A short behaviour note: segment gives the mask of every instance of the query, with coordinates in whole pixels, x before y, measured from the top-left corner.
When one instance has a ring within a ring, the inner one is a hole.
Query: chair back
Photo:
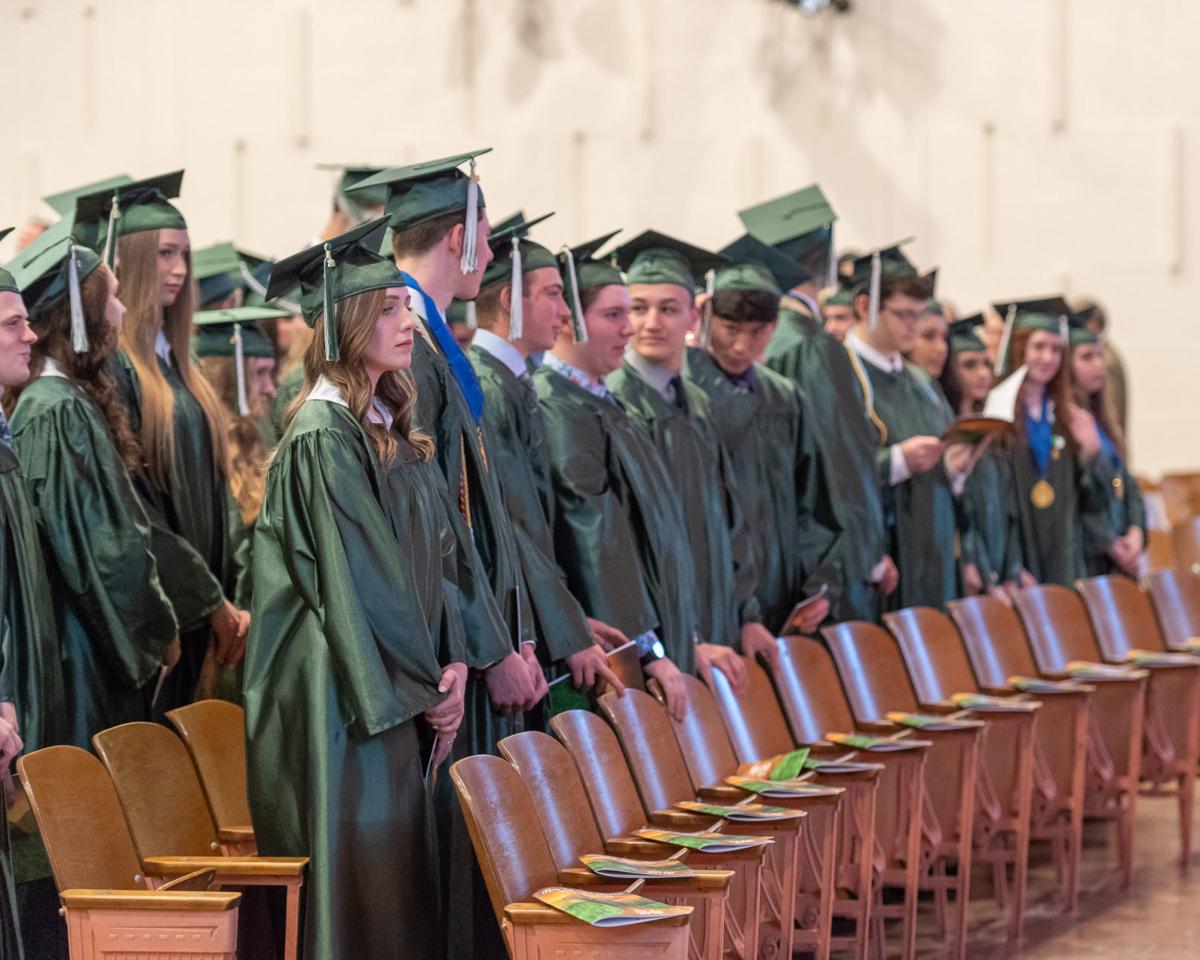
[[[572,756],[587,793],[596,822],[605,840],[627,836],[646,825],[647,816],[614,730],[600,717],[585,710],[571,710],[555,715],[550,722],[552,730]]]
[[[747,763],[789,752],[796,746],[769,678],[763,667],[749,658],[743,658],[748,676],[747,688],[744,693],[737,693],[724,673],[718,669],[713,669],[711,690],[739,762]]]
[[[884,719],[889,711],[916,711],[918,707],[917,697],[905,670],[904,663],[895,640],[882,627],[863,621],[850,621],[823,628],[822,634],[830,648],[851,708],[858,722],[863,723]]]
[[[620,680],[627,689],[646,691],[646,684],[644,672],[636,645],[631,644],[617,652],[610,654],[607,659],[607,665]],[[608,689],[606,684],[604,689]]]
[[[912,683],[920,701],[925,704],[947,699],[957,693],[976,692],[978,687],[960,635],[953,622],[941,611],[928,607],[917,607],[884,614],[884,621],[898,643]]]
[[[503,924],[505,907],[509,904],[528,900],[536,890],[557,884],[557,869],[541,829],[533,802],[522,778],[508,762],[490,755],[472,755],[451,765],[450,772],[497,921]],[[459,917],[457,922],[469,922],[469,917]]]
[[[170,711],[166,714],[185,744],[199,777],[212,818],[218,829],[251,826],[248,797],[244,713],[240,706],[223,700],[204,700]]]
[[[1107,659],[1121,660],[1130,649],[1165,650],[1166,644],[1149,596],[1131,579],[1117,574],[1079,580],[1076,585],[1088,611],[1095,636],[1100,648]]]
[[[36,820],[58,890],[79,889],[104,889],[125,890],[146,889],[140,879],[141,864],[123,815],[120,802],[111,780],[100,761],[86,751],[74,746],[61,745],[44,748],[17,759],[17,770]]]
[[[649,694],[628,689],[621,698],[612,692],[602,695],[598,702],[601,711],[615,730],[645,808],[651,812],[669,808],[676,802],[694,799],[696,792],[664,706],[655,701]]]
[[[1044,673],[1062,672],[1070,660],[1097,661],[1102,657],[1082,600],[1074,591],[1056,584],[1044,584],[1023,589],[1016,593],[1016,606],[1030,643],[1032,652],[1040,670]]]
[[[1171,530],[1171,534],[1175,557],[1175,564],[1185,569],[1200,571],[1200,516],[1192,516],[1174,523]]]
[[[1150,573],[1148,577],[1148,588],[1166,644],[1171,648],[1182,649],[1190,638],[1200,636],[1200,576],[1190,570],[1171,568]]]
[[[795,741],[802,744],[816,742],[830,732],[853,732],[854,721],[834,663],[827,649],[817,639],[797,635],[783,638],[777,642],[780,653],[780,669],[774,678],[780,701]]]
[[[692,783],[699,787],[713,786],[722,782],[725,777],[735,773],[738,761],[719,709],[712,693],[698,677],[684,675],[684,679],[688,700],[688,708],[683,720],[677,721],[669,717]]]
[[[587,793],[575,762],[565,747],[553,737],[539,731],[524,731],[499,741],[498,748],[502,756],[517,770],[529,792],[555,865],[560,870],[579,865],[581,855],[603,853],[604,842],[597,825]]]
[[[145,722],[132,722],[99,732],[92,739],[94,748],[111,777],[139,856],[143,859],[154,856],[214,856],[220,851],[216,833],[194,766],[182,741],[164,726]]]
[[[983,687],[996,688],[1007,686],[1007,678],[1011,676],[1036,677],[1038,672],[1021,620],[1013,609],[996,598],[988,596],[974,596],[948,602],[948,609],[963,638],[965,649],[978,684]]]
[[[1170,531],[1151,528],[1147,531],[1146,552],[1149,570],[1154,571],[1174,567],[1178,565],[1173,538]]]

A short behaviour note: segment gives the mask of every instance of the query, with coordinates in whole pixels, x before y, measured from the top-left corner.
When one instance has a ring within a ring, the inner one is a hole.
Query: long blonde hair
[[[177,298],[170,307],[160,308],[158,298],[159,283],[158,270],[159,230],[137,232],[118,239],[118,273],[122,300],[127,307],[118,343],[134,368],[140,389],[140,439],[147,475],[155,486],[163,490],[169,487],[175,449],[173,410],[174,399],[171,387],[159,368],[154,345],[160,328],[170,345],[181,377],[186,387],[203,409],[207,422],[215,463],[222,476],[228,475],[225,417],[220,403],[206,379],[190,362],[190,340],[192,331],[193,295],[190,254],[188,258],[188,274]]]
[[[304,387],[288,408],[285,420],[289,424],[305,401],[319,377],[324,376],[339,389],[353,416],[363,427],[381,463],[387,467],[395,458],[400,447],[393,433],[381,425],[370,422],[368,416],[374,399],[379,399],[393,417],[392,429],[403,436],[425,462],[433,458],[435,450],[432,439],[412,426],[412,414],[416,400],[416,387],[409,370],[388,371],[380,377],[374,393],[362,359],[385,303],[386,290],[380,289],[351,296],[337,305],[337,330],[340,360],[333,362],[325,360],[324,339],[324,316],[317,318],[313,337],[304,356]]]
[[[238,504],[242,519],[245,524],[253,523],[257,518],[265,491],[266,479],[266,466],[269,453],[268,445],[254,416],[243,416],[238,413],[236,363],[235,357],[210,356],[199,358],[199,363],[206,378],[221,399],[226,411],[229,477],[231,491]]]

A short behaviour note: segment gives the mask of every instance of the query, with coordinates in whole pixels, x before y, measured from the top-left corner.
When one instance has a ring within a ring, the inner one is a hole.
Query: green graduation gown
[[[491,463],[499,482],[515,539],[524,589],[533,613],[540,657],[546,667],[594,644],[582,607],[570,592],[554,551],[554,499],[543,417],[532,382],[524,383],[502,361],[475,345],[467,351],[484,393],[484,427],[490,440]]]
[[[740,648],[740,628],[744,623],[761,621],[761,611],[754,591],[757,583],[749,542],[733,491],[732,470],[723,446],[707,417],[707,400],[701,390],[683,379],[679,381],[684,391],[683,403],[669,401],[627,361],[606,379],[607,385],[622,402],[628,412],[647,428],[669,474],[672,490],[682,509],[694,569],[699,635],[702,641]]]
[[[62,719],[69,724],[69,742],[91,750],[91,735],[114,725],[150,718],[149,698],[165,652],[177,630],[173,611],[161,586],[146,513],[109,434],[101,412],[82,390],[61,376],[41,375],[21,393],[12,420],[14,438],[41,528],[52,587],[50,595],[55,627],[62,647],[67,704]],[[175,535],[162,531],[164,539]]]
[[[958,579],[958,518],[951,480],[942,462],[895,485],[890,480],[891,446],[914,436],[941,436],[954,418],[925,375],[906,362],[900,372],[888,372],[856,356],[855,370],[867,379],[865,388],[860,382],[860,398],[865,412],[868,388],[875,412],[887,430],[884,436],[872,422],[877,439],[877,470],[890,540],[888,550],[899,570],[899,588],[888,600],[893,608],[928,606],[940,609],[960,594]]]
[[[143,470],[133,478],[152,528],[152,551],[157,561],[160,581],[172,606],[181,634],[182,657],[163,685],[156,708],[159,713],[191,702],[209,638],[207,619],[226,596],[233,596],[237,575],[231,529],[232,503],[227,481],[216,462],[207,420],[202,407],[185,385],[174,362],[168,363],[157,357],[159,368],[172,390],[175,445],[168,489],[159,489]],[[129,411],[131,425],[136,434],[141,429],[140,385],[132,364],[122,351],[117,354],[113,366],[119,394]]]
[[[1126,464],[1110,443],[1096,459],[1095,471],[1104,492],[1103,507],[1086,513],[1082,517],[1081,540],[1087,577],[1100,576],[1120,571],[1107,552],[1114,539],[1124,535],[1132,526],[1141,528],[1144,541],[1147,535],[1147,524],[1145,506],[1137,482],[1128,469]]]
[[[438,884],[438,859],[431,799],[421,778],[430,743],[421,714],[443,698],[437,691],[442,666],[466,657],[456,601],[447,586],[454,569],[454,548],[440,498],[441,477],[407,447],[389,468],[381,467],[361,427],[342,404],[314,399],[306,403],[282,440],[271,471],[256,531],[254,608],[245,673],[245,690],[250,803],[259,850],[266,855],[309,855],[304,940],[305,960],[438,956],[440,931],[437,901],[427,893]]]
[[[766,366],[797,383],[803,392],[816,443],[827,472],[832,499],[831,512],[837,517],[843,534],[837,551],[844,593],[831,612],[835,620],[878,620],[881,607],[880,592],[867,581],[871,571],[888,550],[880,487],[876,478],[876,440],[866,419],[848,412],[861,410],[856,380],[844,345],[822,330],[820,323],[804,304],[790,297],[783,300],[777,327],[765,355]]]
[[[548,451],[556,500],[555,553],[567,575],[568,585],[590,616],[615,626],[631,638],[656,628],[670,658],[684,673],[694,671],[694,637],[697,629],[696,582],[683,516],[665,466],[645,428],[625,411],[619,401],[599,398],[545,365],[533,375],[545,419]]]
[[[287,409],[303,387],[303,364],[297,364],[279,379],[276,389],[276,394],[272,402],[271,419],[275,440],[273,446],[285,430],[285,416]],[[264,437],[268,436],[264,429]]]
[[[966,482],[960,500],[961,560],[976,565],[985,589],[1002,583],[1016,581],[1022,568],[1019,516],[1009,457],[997,447],[992,447],[980,458]]]
[[[754,366],[754,390],[731,381],[706,351],[691,347],[685,357],[685,372],[690,382],[706,394],[707,416],[728,452],[743,519],[754,554],[758,596],[766,626],[777,634],[783,627],[794,603],[826,585],[831,606],[836,607],[841,588],[836,558],[841,534],[825,472],[805,410],[803,396],[796,384],[761,365]]]

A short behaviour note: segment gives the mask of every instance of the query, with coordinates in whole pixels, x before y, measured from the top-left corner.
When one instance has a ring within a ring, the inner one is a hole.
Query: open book
[[[798,798],[828,796],[835,796],[843,792],[842,788],[828,786],[805,780],[774,781],[744,776],[735,775],[726,778],[726,783],[747,791],[771,798]]]
[[[798,632],[798,626],[794,630],[794,626],[804,610],[828,594],[828,584],[822,583],[819,589],[810,596],[799,601],[794,605],[785,622],[783,633]]]
[[[808,748],[800,748],[788,753],[778,755],[762,760],[739,765],[737,772],[740,776],[774,781],[791,780],[799,776],[803,771],[810,752]]]
[[[978,712],[1034,712],[1041,706],[1037,701],[1025,700],[1012,697],[999,697],[976,693],[958,693],[953,695],[951,699],[957,706]]]
[[[752,803],[736,805],[713,804],[696,801],[685,801],[674,804],[678,808],[689,812],[718,817],[737,822],[756,822],[798,819],[804,815],[803,811],[781,807]]]
[[[1200,665],[1200,659],[1196,654],[1180,652],[1152,651],[1137,649],[1130,649],[1126,655],[1127,661],[1138,667],[1175,666],[1193,666]]]
[[[690,915],[693,909],[689,906],[673,906],[629,893],[611,894],[588,892],[562,887],[549,887],[535,892],[534,898],[547,905],[593,926],[604,927],[622,926]]]
[[[773,838],[765,836],[732,835],[710,832],[682,832],[650,828],[646,828],[636,831],[636,835],[642,838],[710,853],[729,853],[773,843]]]
[[[990,391],[986,399],[981,416],[983,418],[1000,420],[1012,424],[1016,418],[1017,404],[1021,388],[1028,371],[1026,366],[1022,366]]]
[[[581,862],[596,874],[602,876],[621,879],[647,879],[674,878],[678,879],[694,877],[696,873],[691,867],[679,860],[673,859],[650,861],[594,854],[581,856]]]
[[[984,726],[983,721],[959,717],[892,711],[886,714],[886,719],[900,725],[935,732],[940,732],[976,728]]]
[[[931,741],[921,740],[910,737],[901,737],[897,738],[859,733],[847,733],[831,732],[826,734],[826,739],[836,744],[870,752],[893,752],[916,749],[920,749],[932,746]]]

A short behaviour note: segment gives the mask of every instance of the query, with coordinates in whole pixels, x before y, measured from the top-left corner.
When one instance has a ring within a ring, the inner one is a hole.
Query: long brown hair
[[[228,475],[224,412],[212,388],[190,361],[190,341],[192,329],[193,295],[190,254],[188,258],[188,274],[175,302],[167,308],[160,308],[158,266],[159,230],[137,232],[117,239],[118,273],[123,301],[127,308],[118,344],[133,366],[140,388],[140,438],[147,476],[160,490],[169,487],[175,444],[173,411],[174,399],[170,385],[159,368],[154,346],[160,328],[169,343],[182,380],[204,411],[217,468],[224,477]]]
[[[199,362],[205,376],[220,398],[226,411],[230,488],[238,505],[244,524],[252,524],[257,518],[265,491],[267,462],[269,449],[255,416],[243,416],[238,412],[236,362],[234,357],[210,356],[200,358]]]
[[[1083,393],[1078,384],[1073,384],[1073,391],[1076,403],[1091,413],[1102,430],[1106,433],[1121,459],[1126,460],[1125,435],[1114,415],[1113,406],[1110,400],[1107,375],[1104,386],[1094,394],[1089,396]],[[1097,349],[1103,354],[1103,344],[1096,344]],[[1080,348],[1074,348],[1069,352],[1073,356],[1074,350]]]
[[[33,344],[29,379],[5,398],[10,411],[22,392],[41,374],[47,358],[52,358],[71,384],[80,388],[100,411],[109,435],[123,464],[132,472],[137,470],[141,463],[140,445],[130,426],[128,412],[117,394],[115,381],[107,367],[107,362],[117,345],[117,335],[106,316],[111,274],[106,266],[100,266],[80,283],[80,298],[90,350],[77,354],[72,347],[70,299],[65,297],[51,307],[35,315],[31,321],[39,339]]]
[[[387,290],[379,289],[351,296],[337,305],[337,330],[340,360],[333,362],[325,360],[324,339],[324,315],[318,318],[314,327],[314,335],[304,356],[304,387],[288,408],[285,420],[289,424],[307,398],[319,377],[324,376],[339,389],[353,416],[363,427],[381,463],[386,466],[393,461],[400,449],[393,431],[407,440],[423,461],[431,460],[435,451],[432,439],[412,426],[412,414],[416,400],[416,386],[408,370],[388,371],[381,376],[373,393],[362,359],[384,306]],[[368,420],[368,415],[374,399],[379,399],[393,417],[392,432]]]
[[[1070,427],[1069,409],[1073,399],[1069,366],[1070,362],[1068,343],[1064,342],[1062,346],[1062,358],[1059,369],[1045,388],[1045,397],[1054,404],[1054,432],[1063,438],[1071,455],[1077,454],[1077,445]],[[1011,338],[1006,367],[1010,375],[1023,365],[1026,348],[1033,333],[1042,332],[1031,328],[1014,330]],[[1025,438],[1025,419],[1023,414],[1027,386],[1023,384],[1018,402],[1018,408],[1015,420],[1017,431],[1021,437]]]

